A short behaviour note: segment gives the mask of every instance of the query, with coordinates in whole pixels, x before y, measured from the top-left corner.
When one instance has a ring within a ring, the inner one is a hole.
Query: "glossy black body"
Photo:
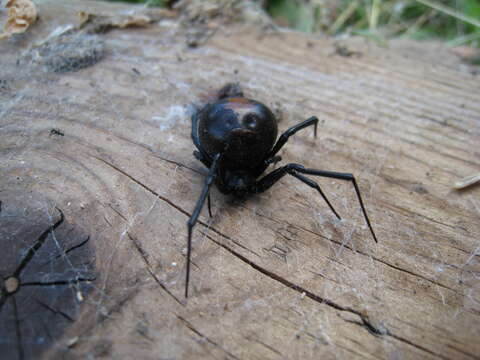
[[[211,214],[209,192],[214,183],[223,194],[233,194],[239,197],[249,194],[261,193],[267,190],[287,174],[294,177],[318,192],[338,219],[341,218],[316,182],[305,175],[333,178],[352,182],[365,219],[375,241],[377,239],[366,213],[357,183],[352,174],[305,168],[299,164],[291,163],[277,168],[263,176],[268,166],[281,160],[280,156],[276,155],[292,135],[307,127],[314,126],[315,137],[319,120],[314,116],[289,128],[277,139],[277,122],[272,112],[262,103],[244,97],[238,85],[231,84],[224,87],[219,93],[216,101],[206,105],[192,116],[192,128],[191,137],[197,149],[193,155],[209,169],[202,192],[187,224],[188,230],[187,262],[185,292],[185,297],[188,297],[192,235],[193,228],[207,199],[210,214]]]
[[[224,152],[224,162],[232,168],[247,169],[255,168],[268,153],[273,146],[277,136],[277,122],[271,111],[264,105],[256,101],[244,98],[229,98],[207,106],[199,113],[198,130],[200,142],[207,154],[211,157],[218,153]]]
[[[201,160],[209,168],[215,154],[223,153],[219,166],[221,170],[216,179],[216,184],[221,192],[227,194],[232,193],[237,196],[244,196],[250,189],[257,179],[266,169],[268,165],[265,161],[274,145],[278,134],[277,120],[269,108],[260,102],[242,97],[234,97],[221,100],[212,104],[208,104],[194,116],[193,124],[197,124],[192,129],[192,138],[197,139],[199,149],[202,156]]]

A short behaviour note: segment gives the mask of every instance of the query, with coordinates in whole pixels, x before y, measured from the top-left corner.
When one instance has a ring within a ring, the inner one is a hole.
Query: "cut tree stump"
[[[127,14],[125,5],[75,1],[63,5],[54,1],[39,4],[39,21],[25,33],[0,43],[0,242],[1,248],[0,351],[11,359],[45,358],[228,359],[340,359],[363,358],[414,359],[480,359],[480,186],[457,192],[451,188],[456,180],[480,170],[480,82],[477,74],[440,46],[402,41],[383,49],[363,39],[336,41],[290,31],[269,30],[260,26],[222,25],[211,38],[195,47],[188,46],[189,28],[172,12],[148,10],[143,11],[155,21],[148,26],[108,30],[105,24],[88,30],[66,27],[80,23],[77,10],[106,16],[103,21]],[[194,231],[190,296],[187,302],[183,297],[185,274],[186,223],[201,191],[206,171],[192,155],[194,147],[190,138],[190,114],[220,88],[230,82],[239,82],[247,96],[269,105],[278,115],[280,132],[314,114],[321,120],[317,140],[308,129],[297,134],[282,150],[283,163],[296,162],[306,167],[355,173],[379,242],[375,244],[362,217],[352,184],[320,178],[319,183],[344,220],[338,222],[316,191],[288,176],[267,192],[239,202],[212,190],[213,218],[204,210]]]

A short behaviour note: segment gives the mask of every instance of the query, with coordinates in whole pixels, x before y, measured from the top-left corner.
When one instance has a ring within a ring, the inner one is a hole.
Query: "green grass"
[[[405,36],[417,39],[439,39],[447,41],[451,45],[467,44],[480,48],[480,0],[345,0],[267,0],[266,5],[266,10],[277,23],[288,26],[301,31],[312,32],[325,32],[333,35],[345,33],[352,33],[377,38],[385,38]]]
[[[403,36],[416,39],[440,39],[453,46],[468,45],[480,48],[480,0],[262,0],[253,0],[263,4],[267,12],[277,24],[290,27],[300,31],[309,32],[321,32],[333,35],[344,34],[355,34],[367,37],[381,43],[386,43],[386,39]],[[142,3],[152,6],[165,6],[168,0],[123,0],[133,3]],[[251,0],[236,0],[240,1],[253,1]]]
[[[108,1],[117,2],[124,2],[140,4],[144,4],[148,6],[157,7],[162,7],[166,6],[167,0],[110,0]]]

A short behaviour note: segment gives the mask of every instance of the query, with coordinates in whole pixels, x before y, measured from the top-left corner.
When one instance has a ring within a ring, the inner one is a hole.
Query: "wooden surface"
[[[87,68],[69,71],[55,49],[56,39],[47,47],[38,47],[59,26],[75,22],[77,9],[122,9],[122,7],[72,2],[71,7],[42,2],[39,8],[41,21],[26,34],[0,44],[0,179],[1,223],[13,229],[0,240],[16,261],[0,260],[1,277],[8,277],[46,230],[45,250],[49,241],[59,241],[58,251],[34,251],[33,259],[69,259],[81,246],[88,260],[68,260],[73,272],[64,284],[50,285],[57,290],[68,286],[73,292],[68,302],[62,292],[53,295],[66,301],[41,307],[29,305],[37,294],[30,285],[28,302],[21,274],[19,291],[8,298],[0,316],[5,336],[0,347],[12,349],[12,358],[27,358],[40,349],[45,357],[140,359],[339,359],[361,358],[404,359],[480,359],[480,187],[454,192],[451,185],[460,178],[480,170],[480,80],[440,46],[407,42],[382,48],[358,38],[341,43],[355,53],[344,57],[332,40],[290,32],[267,32],[259,27],[226,27],[201,47],[188,48],[185,29],[173,18],[145,28],[123,29],[96,35],[78,34],[61,41],[65,55],[84,46]],[[193,157],[190,130],[191,103],[199,104],[224,84],[238,80],[247,96],[263,102],[281,114],[280,131],[314,114],[322,120],[316,141],[310,131],[299,132],[282,150],[283,162],[299,162],[309,167],[355,173],[380,243],[373,243],[350,184],[326,179],[317,179],[344,220],[338,223],[315,191],[287,176],[268,192],[239,202],[213,191],[213,218],[204,210],[194,232],[191,298],[186,303],[183,295],[185,271],[186,222],[201,191],[205,170]],[[56,267],[35,271],[39,286],[65,271]],[[28,340],[44,338],[44,346],[28,344]],[[55,313],[56,319],[42,319],[42,312]],[[79,268],[88,272],[80,281]],[[65,223],[58,224],[62,211]]]

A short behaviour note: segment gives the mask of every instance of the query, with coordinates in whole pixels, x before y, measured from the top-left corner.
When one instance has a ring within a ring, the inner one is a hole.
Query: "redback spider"
[[[214,182],[222,194],[232,194],[238,197],[243,197],[248,194],[257,194],[266,191],[285,175],[289,174],[318,191],[337,218],[341,219],[317,183],[305,175],[317,176],[352,181],[363,215],[374,239],[378,242],[365,209],[355,177],[350,173],[343,173],[306,168],[300,164],[290,163],[274,170],[260,178],[268,166],[281,160],[277,153],[286,143],[290,136],[307,127],[314,126],[314,136],[316,137],[318,121],[317,117],[313,116],[302,122],[289,128],[277,139],[277,121],[271,110],[260,102],[245,98],[239,87],[228,85],[221,90],[215,102],[209,103],[193,114],[191,138],[198,151],[194,151],[193,155],[209,169],[201,195],[187,224],[188,228],[187,263],[186,272],[185,297],[188,297],[192,235],[192,230],[196,223],[205,201],[208,197],[208,208],[211,216],[209,191]]]

